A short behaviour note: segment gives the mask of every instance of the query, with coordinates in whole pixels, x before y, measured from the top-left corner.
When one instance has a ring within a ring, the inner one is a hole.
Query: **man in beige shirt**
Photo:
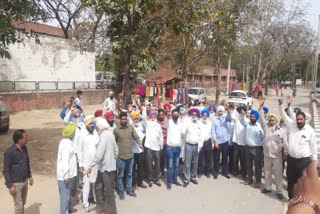
[[[288,149],[287,136],[286,131],[279,126],[279,118],[277,115],[270,113],[268,116],[268,124],[264,117],[260,117],[260,122],[265,136],[264,141],[264,163],[265,183],[265,187],[262,191],[262,193],[270,193],[272,184],[272,175],[275,175],[276,192],[278,199],[282,200],[283,198],[282,190],[283,188],[282,178],[283,170],[282,171],[283,165],[282,166],[283,152],[285,158],[287,155],[287,147]],[[260,101],[260,106],[259,111],[263,116],[263,112],[264,100]]]

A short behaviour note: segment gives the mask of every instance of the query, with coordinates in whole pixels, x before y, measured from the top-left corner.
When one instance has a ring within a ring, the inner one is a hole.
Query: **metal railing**
[[[16,92],[39,91],[64,91],[73,90],[96,89],[110,89],[115,88],[117,84],[116,81],[111,82],[101,81],[83,81],[79,82],[55,81],[0,81],[0,92]]]

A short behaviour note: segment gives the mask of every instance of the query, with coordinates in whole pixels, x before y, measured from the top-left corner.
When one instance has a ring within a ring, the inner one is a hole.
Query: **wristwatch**
[[[301,195],[298,195],[296,196],[290,200],[288,204],[288,208],[289,208],[296,205],[300,203],[304,203],[310,206],[314,210],[316,214],[320,214],[320,210],[319,206],[310,199],[305,196]]]

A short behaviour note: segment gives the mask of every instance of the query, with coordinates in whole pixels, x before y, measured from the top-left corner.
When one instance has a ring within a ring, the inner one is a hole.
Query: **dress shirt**
[[[208,117],[205,121],[202,117],[199,122],[200,122],[201,134],[201,138],[200,142],[199,147],[202,147],[204,142],[205,141],[206,141],[212,138],[212,121]]]
[[[19,150],[15,144],[12,144],[7,150],[4,154],[4,168],[3,172],[5,179],[5,183],[8,188],[12,187],[14,183],[20,180],[24,180],[31,177],[31,173],[29,160],[28,151],[26,146],[23,147],[21,151]]]
[[[167,124],[167,145],[173,147],[180,147],[182,144],[181,140],[181,136],[184,134],[185,130],[183,124],[182,124],[179,119],[176,124],[172,119],[168,119],[166,120]]]
[[[231,117],[229,114],[228,115],[221,117],[215,117],[212,122],[212,140],[218,144],[220,144],[228,142],[230,140],[230,136],[228,131],[227,122],[230,121]]]
[[[80,138],[78,142],[80,147],[78,151],[77,155],[79,158],[79,167],[84,167],[85,170],[90,168],[92,166],[90,165],[93,160],[95,156],[96,151],[96,147],[99,141],[99,137],[95,129],[93,132],[94,133],[91,133],[85,128],[81,130],[81,133]]]
[[[146,128],[146,132],[145,147],[150,149],[154,151],[160,151],[163,147],[164,142],[163,137],[162,130],[160,124],[156,121],[148,121],[147,124]]]
[[[111,111],[111,110],[115,113],[113,114],[117,114],[117,110],[118,102],[115,98],[112,99],[109,97],[104,101],[103,106],[106,111]]]
[[[134,123],[132,125],[140,139],[141,143],[145,137],[146,130],[145,126],[142,122],[136,123],[132,122]],[[139,146],[137,142],[133,139],[133,152],[136,153],[141,153],[143,151]]]
[[[285,112],[283,106],[280,106],[280,114],[289,130],[289,134],[288,153],[291,157],[298,159],[309,157],[313,160],[317,160],[317,149],[315,133],[314,129],[309,125],[307,124],[301,129],[298,128],[295,120],[292,120]]]
[[[67,179],[70,179],[76,176],[77,176],[77,161],[75,153],[73,148],[73,144],[71,140],[66,138],[65,138],[60,141],[59,145],[57,161],[57,180],[59,181],[63,181]]]
[[[264,133],[260,124],[261,123],[256,122],[255,124],[252,124],[249,119],[248,121],[245,117],[242,117],[241,122],[245,128],[245,144],[248,146],[263,146],[264,140]]]
[[[237,111],[233,111],[231,115],[231,118],[234,122],[234,130],[233,132],[232,141],[238,145],[243,146],[245,146],[245,128],[241,122],[240,121],[240,116],[238,112]],[[249,120],[246,118],[243,119],[246,120],[247,123],[249,123]]]
[[[127,160],[132,158],[133,156],[133,140],[134,140],[140,145],[141,145],[141,141],[139,137],[134,129],[131,125],[128,125],[124,127],[123,126],[117,127],[113,130],[113,133],[115,137],[119,150],[119,155],[118,157],[123,160]]]
[[[116,170],[116,162],[119,152],[118,147],[116,143],[115,138],[113,134],[113,131],[108,128],[108,129],[103,131],[100,135],[99,137],[99,141],[96,150],[96,154],[91,164],[91,168],[96,167],[94,166],[98,165],[98,170],[101,172],[111,172]]]
[[[192,118],[188,118],[188,120],[186,122],[186,132],[185,130],[186,136],[186,143],[193,144],[199,144],[201,135],[201,125],[197,118],[196,121],[193,121]]]
[[[269,125],[264,117],[263,116],[260,120],[261,125],[264,132],[264,137],[265,135],[264,142],[264,155],[271,158],[278,158],[282,157],[282,150],[286,156],[287,154],[287,147],[288,149],[287,136],[286,131],[283,129],[278,125],[271,126]],[[261,109],[259,114],[263,114],[263,110]]]

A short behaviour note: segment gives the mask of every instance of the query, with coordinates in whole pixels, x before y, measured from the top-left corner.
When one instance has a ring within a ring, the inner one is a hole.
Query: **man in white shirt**
[[[199,152],[198,171],[198,175],[199,179],[204,173],[207,178],[211,178],[212,167],[213,161],[212,149],[213,149],[211,137],[212,135],[212,122],[210,119],[210,111],[207,109],[205,109],[201,111],[201,115],[202,117],[199,122],[200,122],[201,132],[201,136],[199,144]]]
[[[179,119],[179,113],[175,108],[172,112],[172,118],[168,119],[167,120],[167,147],[168,163],[167,184],[167,189],[171,191],[171,185],[172,183],[178,186],[183,186],[177,181],[178,173],[179,161],[181,150],[181,137],[184,133],[184,128],[182,124],[178,119]]]
[[[80,107],[82,110],[83,106],[82,100],[83,98],[83,92],[80,90],[77,91],[77,96],[74,101],[76,105]]]
[[[96,214],[101,214],[105,213],[112,214],[117,214],[117,212],[114,194],[114,185],[116,170],[116,162],[119,152],[113,133],[113,131],[107,121],[103,118],[97,118],[96,123],[97,131],[99,135],[99,141],[96,150],[96,154],[90,165],[90,167],[87,174],[91,174],[93,168],[98,166],[98,173],[95,185],[96,201]]]
[[[201,127],[198,118],[200,118],[200,112],[198,109],[194,108],[189,110],[190,119],[189,117],[186,123],[186,135],[185,152],[184,173],[184,182],[183,187],[187,187],[190,181],[195,184],[199,184],[196,180],[198,167],[198,145],[200,141]]]
[[[66,126],[63,130],[63,139],[60,141],[59,145],[57,161],[57,176],[60,198],[60,214],[68,214],[77,211],[72,209],[71,204],[71,190],[72,188],[71,179],[77,176],[77,161],[76,156],[73,145],[72,139],[74,138],[77,127],[76,125],[71,123]]]
[[[114,92],[112,91],[109,92],[109,97],[104,101],[103,106],[106,112],[113,111],[114,114],[116,115],[118,111],[118,102],[114,97]]]
[[[247,180],[247,167],[246,162],[245,141],[245,128],[240,121],[240,114],[242,110],[246,112],[246,107],[242,106],[238,106],[237,109],[232,112],[231,117],[231,118],[234,122],[234,129],[232,138],[234,150],[234,159],[233,168],[232,172],[234,176],[236,176],[240,173],[241,175],[243,180]],[[239,168],[239,161],[240,163],[240,171]],[[244,118],[244,120],[248,120],[247,118]]]
[[[157,121],[158,112],[154,111],[149,112],[149,121],[147,121],[146,130],[146,137],[145,141],[146,155],[147,171],[149,187],[151,187],[153,183],[157,185],[157,186],[161,186],[161,183],[159,182],[160,166],[160,152],[163,148],[164,143],[162,130],[160,125]],[[153,168],[153,161],[154,163],[154,171]]]
[[[142,188],[147,188],[143,181],[144,177],[144,170],[145,166],[144,165],[145,159],[145,155],[144,151],[140,148],[137,142],[133,139],[133,143],[134,161],[133,170],[134,172],[137,167],[138,172],[136,177],[136,173],[133,173],[133,185],[135,185]],[[141,122],[139,112],[134,112],[130,115],[131,117],[132,125],[137,134],[142,143],[144,139],[146,134],[146,128],[143,122]]]
[[[89,209],[89,203],[88,199],[89,197],[91,183],[93,186],[93,191],[94,190],[94,186],[96,179],[98,171],[98,166],[91,168],[91,164],[96,154],[96,147],[99,141],[99,137],[94,127],[95,118],[94,115],[89,115],[84,118],[84,123],[86,127],[85,129],[81,130],[81,135],[80,139],[78,143],[79,143],[80,148],[78,152],[79,162],[79,166],[81,170],[84,174],[83,181],[83,206],[86,211],[90,210]],[[94,200],[96,200],[95,191],[93,192]],[[91,173],[88,175],[88,169],[91,169]]]
[[[284,100],[280,99],[279,101],[281,118],[282,117],[290,132],[289,136],[288,153],[287,168],[288,190],[288,196],[290,200],[293,196],[293,188],[294,186],[302,175],[302,171],[308,166],[311,161],[317,161],[317,149],[315,133],[314,129],[309,125],[306,124],[306,117],[304,113],[300,112],[296,114],[296,121],[292,120],[285,112],[282,104]]]

